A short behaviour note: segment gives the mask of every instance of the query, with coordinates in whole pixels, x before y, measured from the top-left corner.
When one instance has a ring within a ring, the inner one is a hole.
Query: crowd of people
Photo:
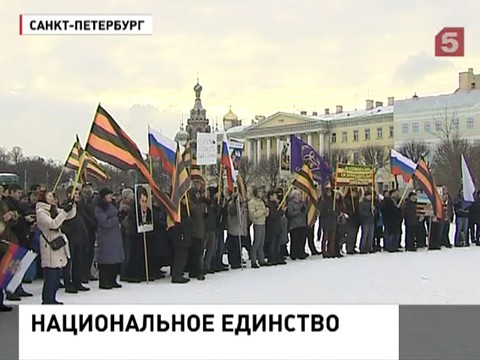
[[[422,214],[416,199],[421,191],[411,192],[403,199],[397,188],[377,195],[369,189],[348,189],[345,193],[332,189],[330,185],[318,190],[319,196],[316,215],[318,227],[308,222],[309,201],[300,190],[294,189],[286,195],[282,188],[272,189],[254,188],[249,200],[236,191],[223,196],[216,187],[193,187],[181,203],[181,221],[168,226],[167,216],[158,203],[153,203],[153,231],[146,233],[146,243],[142,233],[137,233],[135,198],[133,189],[126,188],[116,193],[106,187],[94,192],[93,186],[88,183],[80,188],[69,187],[65,191],[65,201],[59,202],[56,194],[39,186],[32,186],[27,194],[18,183],[0,186],[0,234],[2,239],[37,252],[39,257],[26,274],[23,283],[29,283],[38,278],[43,279],[42,304],[61,304],[56,297],[59,287],[69,294],[90,291],[88,285],[98,280],[99,289],[108,290],[122,287],[121,282],[137,283],[158,280],[169,276],[172,283],[183,284],[193,279],[204,281],[207,275],[241,268],[249,265],[241,254],[246,250],[252,268],[283,265],[289,260],[303,260],[310,256],[320,255],[324,258],[340,258],[346,255],[366,254],[381,251],[391,252],[412,251],[422,248],[434,250],[452,246],[449,236],[451,224],[455,221],[456,229],[453,246],[458,247],[480,245],[480,190],[474,203],[465,203],[461,192],[454,200],[445,186],[441,191],[445,211],[442,219]],[[32,296],[21,284],[13,293],[6,293],[7,300],[16,301]],[[0,311],[8,311],[12,308],[4,304],[4,290],[0,290]],[[149,280],[145,266],[145,253],[147,257]],[[322,246],[316,249],[315,237]]]

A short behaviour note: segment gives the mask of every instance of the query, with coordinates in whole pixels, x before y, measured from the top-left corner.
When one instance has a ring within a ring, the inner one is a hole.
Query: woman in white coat
[[[56,300],[56,294],[60,284],[60,280],[62,272],[62,268],[66,266],[70,256],[67,236],[62,233],[60,228],[64,221],[76,217],[76,207],[73,201],[66,204],[62,209],[58,209],[55,203],[55,199],[52,193],[44,190],[38,193],[38,201],[36,205],[36,212],[37,226],[41,232],[40,241],[40,245],[41,265],[44,271],[44,281],[42,295],[42,304],[63,304]],[[52,249],[51,242],[59,237],[63,237],[66,243],[66,245],[56,250]]]

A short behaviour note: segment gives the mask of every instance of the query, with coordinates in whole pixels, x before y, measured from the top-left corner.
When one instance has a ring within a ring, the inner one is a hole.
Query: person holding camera
[[[56,294],[58,290],[62,273],[62,269],[66,266],[70,257],[70,253],[68,243],[68,239],[65,234],[61,231],[61,227],[66,220],[73,219],[76,215],[76,206],[73,200],[69,201],[59,210],[55,204],[55,199],[51,191],[41,190],[38,195],[38,200],[36,206],[36,211],[37,225],[41,233],[40,240],[40,245],[41,265],[44,271],[44,281],[42,293],[42,304],[64,304],[56,300]]]

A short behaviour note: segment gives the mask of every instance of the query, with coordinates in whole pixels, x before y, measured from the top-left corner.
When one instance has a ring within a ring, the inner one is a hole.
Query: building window
[[[353,141],[355,141],[355,142],[359,141],[359,132],[358,130],[354,130],[353,133]]]
[[[331,141],[332,143],[336,143],[336,133],[332,133],[331,137]]]
[[[389,138],[393,138],[394,136],[394,128],[395,127],[391,126],[389,128]]]
[[[377,127],[377,139],[382,139],[383,137],[383,128],[379,127],[378,129]]]
[[[442,128],[441,123],[442,122],[437,120],[435,123],[435,130],[436,132],[440,132]]]
[[[452,123],[454,131],[455,130],[459,130],[459,119],[460,118],[456,117],[452,119]]]
[[[365,129],[365,140],[370,140],[370,129]]]
[[[407,135],[409,132],[409,125],[407,123],[403,123],[405,124],[402,124],[402,133],[403,135]]]
[[[343,132],[342,133],[342,142],[347,142],[348,140],[348,136],[346,131],[345,131]]]
[[[419,131],[419,124],[416,122],[415,121],[412,125],[412,133],[418,133]]]
[[[428,121],[424,123],[424,132],[429,133],[431,132],[431,123]]]
[[[354,164],[359,164],[360,162],[360,156],[359,152],[353,152],[353,160]]]
[[[474,127],[474,118],[472,117],[468,117],[466,121],[467,123],[467,129],[473,129]]]

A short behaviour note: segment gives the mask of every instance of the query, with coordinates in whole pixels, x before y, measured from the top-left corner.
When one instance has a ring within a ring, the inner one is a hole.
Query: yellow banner
[[[338,164],[336,171],[336,184],[346,186],[369,186],[374,184],[374,172],[372,166],[360,165],[356,165]]]

